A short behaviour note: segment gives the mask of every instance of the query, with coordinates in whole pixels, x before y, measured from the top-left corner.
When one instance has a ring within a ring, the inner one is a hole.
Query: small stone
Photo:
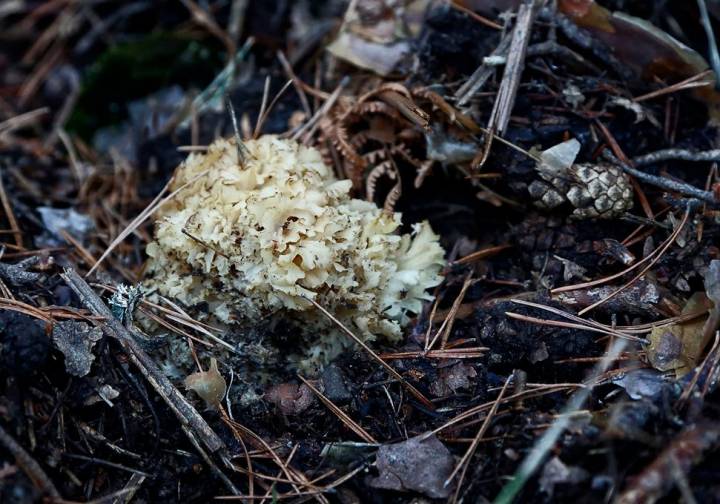
[[[328,365],[325,369],[321,377],[321,379],[324,391],[324,395],[330,400],[335,403],[343,404],[352,399],[352,395],[345,384],[344,377],[340,369],[335,365]]]

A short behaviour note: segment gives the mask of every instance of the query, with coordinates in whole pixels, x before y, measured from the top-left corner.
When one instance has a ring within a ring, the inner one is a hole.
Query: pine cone
[[[533,181],[528,189],[537,206],[542,208],[551,209],[568,202],[575,208],[572,215],[575,219],[601,218],[608,219],[622,215],[633,206],[633,192],[627,175],[619,168],[611,164],[602,163],[598,164],[575,164],[562,170],[539,164],[536,170],[542,179]]]

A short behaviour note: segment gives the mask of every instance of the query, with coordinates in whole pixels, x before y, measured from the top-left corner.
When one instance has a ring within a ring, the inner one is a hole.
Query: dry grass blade
[[[478,261],[483,260],[487,258],[492,257],[505,250],[512,248],[512,245],[500,245],[496,246],[490,247],[476,251],[452,262],[452,265],[462,265],[471,264]]]
[[[617,273],[591,281],[555,288],[549,292],[553,295],[565,292],[588,288],[607,283],[615,279],[619,278],[651,261],[657,262],[657,256],[662,255],[662,253],[677,237],[679,227],[663,242],[654,250],[641,260],[627,268]]]
[[[165,328],[177,334],[209,348],[214,348],[213,344],[195,336],[172,324],[163,318],[144,307],[139,307],[140,311],[146,316],[160,326]]]
[[[316,394],[319,399],[349,428],[367,443],[378,444],[378,441],[351,418],[324,395],[306,379],[299,374],[298,377],[312,392]]]
[[[312,113],[302,82],[295,73],[290,63],[282,51],[278,51],[277,54],[278,59],[287,75],[292,81],[300,100],[303,110],[307,117],[311,117]]]
[[[209,173],[209,169],[198,174],[171,193],[166,198],[161,199],[162,195],[169,189],[174,181],[174,176],[169,180],[163,189],[149,205],[134,219],[128,225],[112,242],[97,261],[91,268],[85,276],[86,278],[92,274],[97,268],[120,243],[138,228],[153,214],[161,207],[172,199],[179,193],[195,182]]]
[[[318,490],[318,487],[311,483],[305,484],[299,481],[295,472],[285,465],[283,461],[277,453],[264,439],[248,428],[241,424],[229,418],[228,414],[223,414],[223,420],[233,432],[237,431],[236,437],[241,434],[250,439],[257,446],[262,447],[269,456],[282,471],[288,481],[291,481],[297,493],[299,489],[297,485],[304,486],[312,491]]]
[[[97,260],[78,240],[65,230],[61,228],[60,234],[68,243],[74,247],[77,252],[83,259],[88,265],[92,265],[96,264]]]
[[[503,26],[491,20],[486,18],[463,6],[453,0],[446,0],[449,5],[453,8],[470,16],[470,17],[484,25],[497,30],[502,30]]]
[[[349,84],[350,80],[347,76],[340,81],[340,83],[323,104],[309,120],[292,134],[291,139],[298,140],[304,133],[305,135],[302,141],[304,144],[308,142],[321,118],[325,116],[330,110],[339,97],[343,89]]]
[[[363,341],[359,338],[341,322],[323,307],[314,300],[309,298],[306,298],[330,320],[335,324],[354,341],[359,345],[377,362],[388,371],[388,373],[398,380],[409,392],[425,406],[432,410],[435,409],[434,405],[418,390],[404,379],[395,369],[386,362]]]
[[[297,443],[292,449],[284,462],[284,466],[287,468],[291,462],[299,446]],[[259,502],[263,504],[267,498],[271,498],[273,493],[275,489],[275,486],[269,486],[267,489],[264,497],[266,498]],[[248,494],[253,495],[254,493],[251,489]],[[278,474],[278,478],[282,474],[282,470]]]
[[[472,347],[468,348],[447,349],[424,351],[420,350],[416,351],[411,351],[380,354],[380,357],[385,360],[420,358],[443,359],[465,359],[478,358],[483,356],[485,352],[490,349],[487,347]]]
[[[192,0],[180,0],[183,5],[189,10],[193,18],[198,24],[206,29],[210,33],[221,41],[225,46],[228,55],[234,55],[236,52],[236,45],[232,38],[221,28],[209,12],[205,10]]]
[[[566,322],[542,319],[512,312],[504,312],[507,316],[513,319],[540,325],[555,327],[575,329],[593,332],[597,332],[608,335],[617,336],[627,339],[640,342],[645,342],[644,339],[623,334],[619,335],[611,331],[583,324]]]
[[[41,320],[47,323],[53,323],[53,318],[45,313],[45,311],[29,304],[9,298],[0,298],[0,309],[10,310],[22,313]]]
[[[442,335],[441,349],[444,349],[447,343],[448,338],[453,326],[455,318],[464,298],[468,288],[473,283],[471,270],[467,275],[464,281],[460,292],[454,301],[450,311],[433,338],[427,346],[425,350],[428,351],[432,349],[438,338]]]
[[[268,116],[273,109],[277,102],[282,96],[288,88],[295,81],[289,79],[278,92],[268,106],[265,108],[265,94],[263,100],[263,105],[261,108],[256,125],[253,135],[253,138],[258,138],[262,130],[262,128]],[[266,83],[268,91],[270,81],[268,76]]]
[[[214,334],[192,318],[176,304],[166,298],[161,296],[160,298],[178,312],[180,316],[173,314],[168,314],[167,317],[171,320],[187,326],[204,335],[220,345],[223,346],[232,352],[236,352],[236,348],[232,345],[226,342]]]
[[[308,497],[317,497],[321,494],[332,490],[354,477],[359,472],[366,470],[365,465],[360,465],[360,466],[325,486],[316,490],[311,491],[290,493],[272,495],[273,500],[281,500],[293,498]],[[245,495],[241,495],[239,496],[218,496],[214,499],[221,500],[237,500],[260,499],[265,499],[261,496]],[[303,502],[308,499],[304,499],[299,502]]]
[[[654,98],[686,89],[692,89],[690,88],[709,86],[713,85],[713,82],[709,80],[705,81],[702,81],[703,78],[713,75],[713,70],[708,69],[682,81],[676,83],[661,89],[639,96],[632,101],[639,102]]]
[[[715,341],[700,365],[696,367],[693,377],[686,385],[680,397],[676,406],[677,409],[684,408],[693,392],[696,391],[696,387],[703,373],[700,371],[709,370],[704,386],[700,393],[703,398],[710,388],[712,383],[717,380],[717,376],[720,371],[718,364],[720,360],[720,331],[716,331],[715,336]]]
[[[501,401],[504,403],[523,400],[544,395],[572,389],[585,387],[581,384],[568,384],[563,383],[559,384],[549,384],[529,390],[525,390],[506,397]],[[425,434],[424,438],[440,432],[491,408],[496,401],[491,401],[472,407],[456,416],[440,426]]]
[[[664,254],[667,250],[675,241],[685,226],[689,218],[690,210],[687,209],[681,221],[666,243],[655,257],[633,278],[606,297],[579,311],[577,315],[582,315],[607,302],[640,279]]]
[[[575,324],[567,325],[562,325],[565,327],[572,327],[584,330],[600,332],[609,335],[628,339],[641,342],[646,341],[641,338],[638,338],[615,327],[611,327],[589,319],[583,319],[577,316],[559,309],[549,306],[519,299],[511,299],[513,303],[535,308],[552,313],[575,322]],[[507,315],[517,319],[526,320],[538,323],[548,323],[544,325],[557,325],[565,324],[557,321],[548,321],[509,312],[506,312]],[[553,324],[549,322],[558,322]]]

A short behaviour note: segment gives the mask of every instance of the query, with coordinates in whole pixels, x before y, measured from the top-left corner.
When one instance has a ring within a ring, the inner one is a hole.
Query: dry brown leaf
[[[698,363],[706,343],[703,336],[706,317],[702,317],[685,322],[654,328],[648,338],[650,343],[647,349],[648,360],[657,370],[666,371],[674,370],[677,377],[681,377],[691,371]],[[694,313],[710,307],[710,303],[704,293],[696,293],[688,301],[683,309],[682,314]]]

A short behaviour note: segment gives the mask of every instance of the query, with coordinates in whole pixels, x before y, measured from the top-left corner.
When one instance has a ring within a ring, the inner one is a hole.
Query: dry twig
[[[365,343],[328,311],[314,300],[309,298],[306,298],[325,316],[335,324],[347,335],[360,346],[377,362],[390,373],[389,374],[395,378],[417,399],[425,406],[433,410],[435,409],[433,404],[418,390],[404,379],[395,369],[386,362]]]
[[[310,382],[300,375],[298,377],[312,392],[316,394],[319,399],[351,430],[357,434],[365,442],[373,444],[378,444],[378,441],[324,395],[314,386]]]

